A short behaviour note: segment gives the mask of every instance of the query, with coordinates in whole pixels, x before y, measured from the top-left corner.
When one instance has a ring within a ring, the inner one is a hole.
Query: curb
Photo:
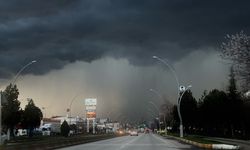
[[[228,149],[233,150],[234,149],[239,150],[240,148],[240,146],[233,145],[223,144],[212,144],[213,149]]]
[[[185,143],[190,144],[196,146],[200,148],[211,149],[225,149],[230,150],[228,149],[233,150],[239,150],[240,148],[241,147],[237,145],[221,144],[205,144],[189,140],[181,138],[168,135],[166,136],[168,136],[181,141]]]

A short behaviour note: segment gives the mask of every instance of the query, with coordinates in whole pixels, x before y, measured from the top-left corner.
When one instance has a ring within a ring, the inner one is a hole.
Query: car
[[[120,130],[117,132],[121,135],[125,133],[121,130]]]
[[[131,131],[130,134],[130,136],[138,136],[138,132],[136,131]]]

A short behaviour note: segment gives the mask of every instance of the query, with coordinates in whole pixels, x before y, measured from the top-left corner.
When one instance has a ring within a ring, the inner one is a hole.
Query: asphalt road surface
[[[172,139],[166,139],[154,134],[141,134],[138,136],[125,136],[101,141],[90,143],[74,146],[63,148],[59,150],[184,150],[189,149],[193,150],[195,149],[197,150],[198,148],[182,143]]]

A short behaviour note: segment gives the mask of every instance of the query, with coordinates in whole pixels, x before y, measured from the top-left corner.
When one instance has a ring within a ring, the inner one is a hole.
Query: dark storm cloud
[[[197,48],[204,47],[218,47],[225,34],[229,33],[233,33],[243,30],[249,33],[250,20],[249,1],[213,0],[202,1],[198,0],[161,0],[153,1],[147,0],[143,1],[137,0],[103,0],[99,1],[95,0],[74,1],[70,0],[40,0],[36,1],[28,0],[20,1],[16,0],[0,1],[0,74],[2,78],[10,75],[17,71],[21,66],[34,59],[39,60],[39,70],[30,68],[28,71],[38,73],[45,73],[52,69],[58,69],[64,66],[65,64],[79,60],[90,62],[99,58],[105,55],[110,55],[116,57],[126,57],[131,63],[143,65],[150,63],[150,57],[153,55],[159,55],[174,60],[181,58]]]

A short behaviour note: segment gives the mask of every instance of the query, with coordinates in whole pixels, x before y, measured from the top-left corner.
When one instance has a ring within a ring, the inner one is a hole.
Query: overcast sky
[[[152,58],[153,54],[166,59],[174,66],[182,85],[192,84],[194,96],[198,99],[204,90],[209,90],[214,88],[225,89],[228,77],[228,65],[219,57],[220,51],[220,43],[223,42],[226,34],[234,34],[243,30],[247,35],[250,31],[250,12],[249,8],[250,4],[248,0],[209,0],[203,1],[195,0],[78,0],[22,0],[0,1],[0,68],[1,88],[3,89],[23,66],[33,60],[39,61],[28,67],[18,79],[17,84],[20,91],[22,106],[26,104],[25,98],[33,98],[38,107],[45,107],[47,117],[54,115],[65,115],[73,96],[77,95],[72,107],[72,114],[84,116],[84,99],[90,97],[96,97],[98,101],[98,116],[104,116],[110,114],[114,117],[121,116],[135,119],[147,116],[148,103],[151,99],[160,105],[159,99],[147,90],[153,88],[167,97],[172,103],[176,103],[176,84],[173,76],[168,68]]]

